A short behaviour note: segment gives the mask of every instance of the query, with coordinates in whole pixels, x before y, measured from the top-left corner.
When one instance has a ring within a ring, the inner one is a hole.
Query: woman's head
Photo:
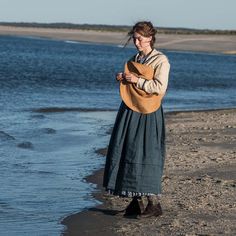
[[[127,34],[130,36],[129,41],[132,37],[134,41],[134,43],[136,46],[137,47],[138,42],[136,42],[137,38],[140,42],[142,41],[148,43],[152,49],[154,47],[156,30],[151,22],[145,21],[140,21],[142,22],[137,22],[133,27],[131,31]]]

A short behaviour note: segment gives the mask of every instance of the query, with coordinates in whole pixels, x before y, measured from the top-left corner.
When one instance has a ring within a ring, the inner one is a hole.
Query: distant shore
[[[126,32],[114,32],[106,31],[88,30],[72,29],[50,28],[28,27],[4,26],[0,26],[0,35],[24,36],[41,37],[62,40],[68,40],[84,42],[97,43],[107,44],[124,45],[128,39]],[[155,47],[159,49],[187,51],[206,52],[220,53],[229,54],[236,54],[236,35],[212,35],[190,34],[158,34],[156,37],[156,43]]]
[[[105,194],[102,186],[103,170],[99,170],[87,178],[87,181],[97,183],[98,189],[93,195],[104,204],[86,210],[80,213],[66,217],[62,222],[66,227],[63,236],[92,236],[129,235],[127,236],[142,235],[152,236],[159,235],[235,235],[236,231],[235,223],[236,207],[235,201],[236,173],[236,162],[235,158],[236,152],[236,109],[229,109],[225,110],[173,112],[166,114],[167,132],[167,154],[163,179],[163,193],[161,202],[164,212],[163,216],[158,218],[144,219],[133,219],[125,218],[118,212],[126,207],[129,199],[114,197]],[[106,149],[101,149],[100,153],[106,155]]]

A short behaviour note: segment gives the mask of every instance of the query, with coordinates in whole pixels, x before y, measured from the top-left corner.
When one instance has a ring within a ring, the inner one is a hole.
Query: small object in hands
[[[120,81],[124,79],[124,75],[121,71],[120,73],[117,73],[116,78],[117,81]]]

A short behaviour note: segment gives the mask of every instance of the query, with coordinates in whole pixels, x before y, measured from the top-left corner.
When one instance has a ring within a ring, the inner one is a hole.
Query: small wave
[[[13,210],[14,209],[10,204],[6,202],[0,201],[0,211],[1,213],[5,212],[9,212],[9,210]]]
[[[15,138],[7,133],[3,131],[0,131],[0,140],[3,141],[15,140]]]
[[[40,119],[44,119],[45,117],[45,116],[41,114],[38,114],[30,116],[33,118]]]
[[[56,133],[56,130],[52,128],[43,128],[40,130],[44,133],[48,134],[52,134]]]
[[[77,44],[81,43],[77,41],[76,41],[67,40],[63,42],[67,43]]]
[[[33,149],[33,144],[31,142],[25,141],[20,143],[17,145],[17,147],[27,149]]]
[[[56,173],[51,171],[47,171],[39,170],[38,171],[34,171],[34,173],[42,175],[56,175]]]
[[[41,113],[48,113],[65,112],[101,112],[116,111],[116,109],[104,108],[88,108],[72,107],[47,107],[43,108],[33,109],[30,111]]]
[[[14,37],[26,39],[41,40],[48,40],[48,39],[42,36],[38,36],[24,35],[20,35],[16,36],[12,36]]]

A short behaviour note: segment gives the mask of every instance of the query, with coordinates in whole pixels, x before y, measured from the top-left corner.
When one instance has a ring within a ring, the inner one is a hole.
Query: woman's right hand
[[[117,73],[116,76],[116,80],[119,81],[123,80],[124,76],[125,75],[121,72],[119,73]]]

